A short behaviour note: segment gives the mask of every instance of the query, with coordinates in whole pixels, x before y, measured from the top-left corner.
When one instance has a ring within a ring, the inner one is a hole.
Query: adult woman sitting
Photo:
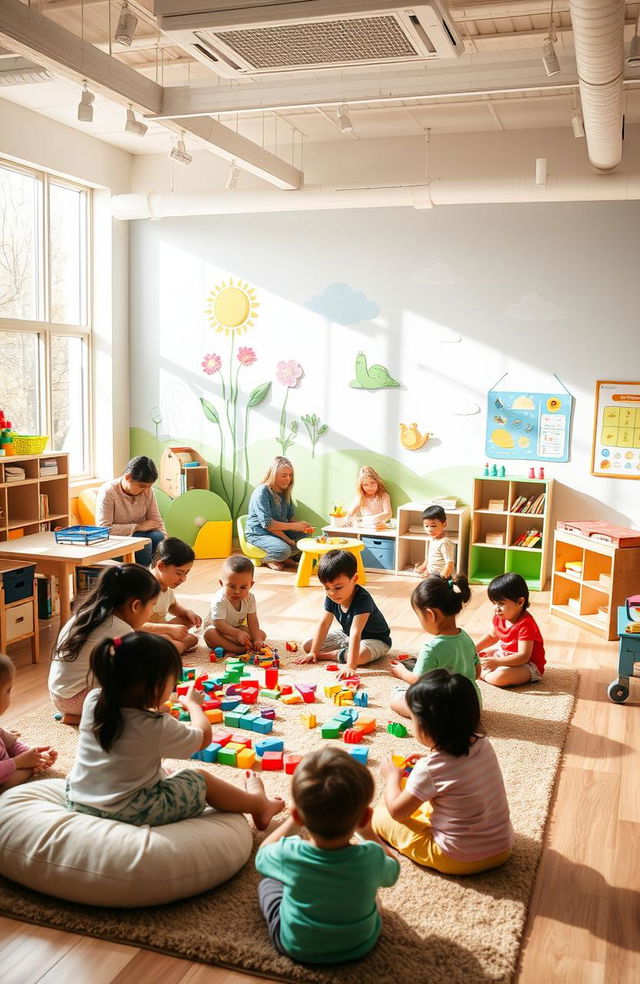
[[[276,455],[260,485],[254,489],[249,503],[245,534],[248,541],[266,551],[267,555],[263,561],[266,566],[276,570],[285,570],[289,565],[294,566],[293,559],[299,555],[296,544],[297,540],[313,529],[306,521],[298,521],[294,519],[294,511],[291,499],[294,477],[293,467],[289,459]]]
[[[128,462],[121,477],[113,481],[103,484],[99,490],[96,501],[96,525],[109,527],[111,534],[118,536],[148,537],[151,541],[136,552],[136,562],[149,566],[154,550],[158,543],[166,537],[166,531],[151,487],[159,476],[154,461],[147,456],[136,456]]]

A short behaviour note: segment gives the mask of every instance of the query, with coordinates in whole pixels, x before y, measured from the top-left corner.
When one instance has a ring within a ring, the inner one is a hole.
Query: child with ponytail
[[[452,672],[464,674],[473,684],[482,707],[481,695],[476,680],[481,670],[475,645],[467,633],[456,626],[456,618],[471,595],[468,579],[459,573],[453,579],[446,579],[438,575],[427,576],[414,590],[411,599],[412,606],[423,628],[431,637],[423,646],[412,672],[397,659],[391,661],[390,671],[394,676],[408,684],[416,683],[424,673],[444,666]],[[406,688],[398,687],[391,701],[392,710],[404,717],[411,717],[405,697]]]
[[[169,537],[160,541],[153,555],[151,563],[151,572],[160,585],[160,591],[156,599],[150,621],[143,627],[147,631],[165,636],[172,642],[181,655],[197,646],[198,638],[194,631],[202,626],[202,619],[196,612],[181,605],[175,596],[174,589],[184,583],[193,565],[195,554],[193,550],[188,544],[176,537]]]
[[[175,688],[182,666],[178,651],[166,637],[143,632],[133,632],[121,637],[104,639],[93,651],[90,662],[91,671],[99,688],[89,692],[83,708],[76,759],[67,782],[67,809],[77,812],[137,825],[161,826],[199,815],[207,804],[220,811],[250,814],[261,831],[284,806],[282,799],[267,797],[262,782],[254,773],[246,772],[244,790],[202,769],[187,769],[167,774],[162,767],[162,758],[188,758],[211,742],[211,726],[202,709],[203,694],[191,686],[181,702],[190,715],[191,723],[182,722],[161,710]]]
[[[90,655],[94,648],[106,638],[123,635],[140,628],[150,619],[161,586],[147,568],[137,564],[126,564],[105,568],[93,590],[85,596],[75,613],[60,631],[52,656],[48,682],[51,699],[57,711],[61,713],[63,723],[75,725],[79,723],[84,701],[93,684],[90,671]]]

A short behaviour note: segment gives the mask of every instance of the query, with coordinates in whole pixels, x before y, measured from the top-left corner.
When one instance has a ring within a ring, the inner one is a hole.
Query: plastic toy
[[[483,474],[485,476],[489,476],[489,467],[488,462],[486,462],[484,467]]]
[[[544,480],[545,476],[545,472],[544,467],[540,467],[538,473],[538,477],[540,480]]]
[[[217,708],[211,708],[204,711],[205,715],[210,724],[215,724],[219,723],[223,721],[223,714],[221,710]]]
[[[294,653],[298,651],[298,647],[297,642],[293,641],[287,641],[285,645],[286,651]]]
[[[529,469],[528,476],[531,480],[535,478],[535,470],[533,466],[532,465]]]
[[[365,690],[360,692],[355,694],[353,699],[354,705],[362,707],[368,707],[368,694]]]
[[[284,755],[284,764],[285,772],[290,775],[294,772],[296,768],[302,759],[302,756],[297,754],[291,753]]]
[[[305,703],[315,703],[317,685],[315,684],[297,683],[296,688]]]
[[[242,735],[234,731],[231,736],[231,742],[239,745],[242,747],[250,748],[252,744],[252,739]]]
[[[218,763],[235,767],[237,764],[237,750],[228,748],[226,747],[221,748],[218,754]]]
[[[355,745],[347,750],[349,754],[363,765],[367,764],[369,750],[367,746],[361,745]]]
[[[361,727],[346,728],[342,735],[343,741],[350,744],[359,744],[363,738],[364,732]]]
[[[274,668],[270,668],[265,670],[265,685],[266,689],[273,690],[277,689],[278,683],[278,669]]]
[[[275,719],[276,715],[275,709],[271,708],[265,708],[261,709],[260,713],[263,718],[272,720]]]
[[[286,694],[281,697],[281,702],[287,705],[302,704],[303,700],[301,694]]]
[[[328,739],[335,738],[339,738],[342,729],[339,722],[333,720],[324,723],[321,727],[321,732],[322,738]]]
[[[388,733],[401,738],[407,736],[407,730],[405,726],[399,722],[390,721],[387,725],[387,731]]]
[[[220,752],[222,746],[216,743],[210,743],[206,748],[200,751],[201,760],[210,763],[214,763],[217,761],[219,750]]]
[[[361,716],[358,720],[358,727],[362,729],[365,734],[373,733],[376,729],[376,721],[374,718],[366,716]]]
[[[281,694],[279,690],[264,688],[259,691],[261,697],[265,697],[267,698],[276,700],[280,698]]]
[[[267,752],[282,752],[284,749],[284,743],[283,739],[271,737],[256,741],[254,746],[256,754],[259,756],[263,756]]]
[[[493,464],[491,468],[491,475],[492,477],[496,477],[498,473],[497,465]]]
[[[237,767],[241,769],[250,769],[254,766],[256,759],[256,755],[254,751],[248,747],[237,753]]]
[[[262,757],[261,766],[263,771],[279,771],[283,769],[283,751],[266,751]]]
[[[317,719],[315,714],[311,712],[306,712],[301,715],[301,721],[304,726],[310,729],[316,728],[317,724]]]
[[[338,671],[339,667],[337,664],[329,664],[326,666],[326,670],[332,672]]]
[[[224,651],[223,647],[216,647],[214,650],[210,651],[209,657],[211,662],[218,662],[224,658]]]
[[[341,691],[342,687],[339,685],[333,684],[335,685],[325,686],[324,691],[325,696],[331,698]]]
[[[212,731],[211,739],[212,743],[216,743],[224,747],[231,739],[231,732],[221,729]]]
[[[333,696],[333,702],[339,706],[343,706],[347,704],[353,704],[353,691],[347,689],[343,689]]]
[[[293,693],[293,686],[289,684],[285,684],[279,687],[281,695],[286,696],[284,695],[289,695]]]
[[[190,681],[195,681],[196,677],[196,667],[184,667],[183,665],[181,676],[181,682]]]

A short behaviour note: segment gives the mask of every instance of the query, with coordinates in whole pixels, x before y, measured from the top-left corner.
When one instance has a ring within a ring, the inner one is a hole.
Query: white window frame
[[[53,434],[51,363],[51,340],[53,336],[82,338],[85,344],[86,372],[85,402],[86,430],[85,469],[69,477],[76,481],[91,478],[94,474],[94,435],[93,320],[93,197],[92,188],[37,168],[28,167],[0,157],[1,167],[34,177],[41,182],[41,192],[38,210],[38,227],[37,248],[39,277],[37,301],[37,309],[43,316],[41,320],[29,320],[0,317],[0,332],[30,332],[38,335],[39,375],[38,383],[40,428],[42,433]],[[85,262],[85,282],[83,292],[86,323],[81,325],[70,325],[49,320],[51,307],[50,286],[50,241],[49,212],[51,184],[82,192],[86,195]]]

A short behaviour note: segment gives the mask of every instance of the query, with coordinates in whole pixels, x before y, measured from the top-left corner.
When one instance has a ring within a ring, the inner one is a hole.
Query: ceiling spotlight
[[[555,52],[554,43],[557,39],[554,28],[553,13],[553,0],[551,0],[549,28],[547,35],[543,43],[542,54],[543,63],[547,76],[550,77],[560,73],[561,70],[557,56]]]
[[[95,99],[95,95],[88,89],[87,81],[83,80],[84,89],[78,106],[77,115],[78,120],[82,122],[93,122],[93,103]]]
[[[637,33],[636,33],[632,39],[630,45],[629,54],[627,60],[628,66],[632,68],[640,68],[640,38]],[[636,32],[637,30],[637,23],[636,25]]]
[[[232,161],[228,178],[225,187],[226,191],[234,191],[237,187],[240,173],[239,169],[234,161]]]
[[[119,43],[126,46],[131,46],[138,21],[138,18],[130,10],[127,2],[123,2],[122,9],[119,18],[114,37],[115,42]]]
[[[184,134],[177,141],[175,146],[171,150],[169,154],[170,158],[186,165],[190,164],[192,161],[192,156],[187,152],[184,141]]]
[[[127,111],[127,117],[125,125],[125,132],[131,133],[142,138],[147,133],[148,127],[141,121],[136,119],[135,113],[130,105]]]
[[[343,104],[337,109],[337,119],[341,132],[348,133],[353,131],[353,124],[352,124],[347,106]]]

